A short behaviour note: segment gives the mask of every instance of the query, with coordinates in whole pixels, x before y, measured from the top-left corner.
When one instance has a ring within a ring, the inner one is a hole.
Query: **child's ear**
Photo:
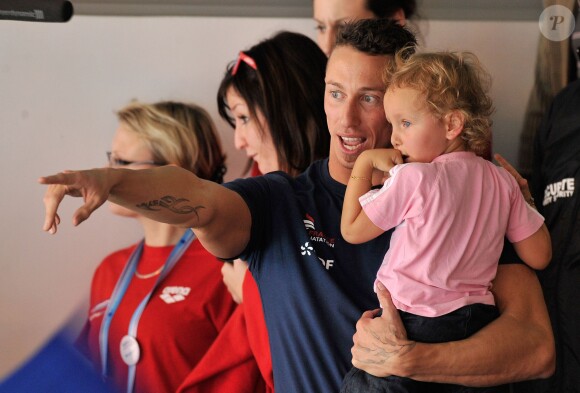
[[[462,132],[464,127],[465,121],[465,116],[462,112],[457,110],[453,110],[445,116],[447,129],[446,136],[447,140],[452,140],[459,136]]]

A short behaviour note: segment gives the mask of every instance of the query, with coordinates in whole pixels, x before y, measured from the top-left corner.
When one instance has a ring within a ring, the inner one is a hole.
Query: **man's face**
[[[328,57],[331,52],[335,43],[337,31],[341,24],[347,21],[371,18],[375,17],[372,12],[365,8],[366,0],[313,0],[313,18],[316,22],[317,40],[319,46]]]
[[[331,175],[335,180],[346,183],[357,157],[367,149],[388,147],[391,135],[391,128],[386,119],[383,104],[385,86],[382,80],[382,72],[388,60],[388,56],[372,56],[361,52],[349,46],[340,46],[335,49],[329,59],[325,81],[326,85],[324,102],[328,126],[331,137],[329,160]]]

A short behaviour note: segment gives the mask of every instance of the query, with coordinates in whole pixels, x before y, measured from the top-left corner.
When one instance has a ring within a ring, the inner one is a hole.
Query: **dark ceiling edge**
[[[115,16],[181,16],[188,17],[192,16],[209,17],[275,17],[298,18],[311,18],[311,6],[297,6],[293,7],[279,6],[248,6],[190,5],[163,3],[165,4],[125,4],[119,3],[109,4],[101,2],[97,3],[90,3],[74,4],[74,15]],[[442,6],[430,6],[423,4],[421,11],[421,18],[428,20],[451,20],[528,21],[537,20],[542,10],[541,5],[515,8],[505,7],[493,7],[463,8],[456,5],[452,7]]]
[[[240,6],[220,6],[171,4],[155,5],[116,4],[88,3],[74,5],[75,15],[119,16],[180,16],[189,17],[193,16],[206,17],[277,17],[300,18],[310,18],[312,12],[311,7],[303,6],[290,7]]]
[[[445,7],[433,7],[425,6],[421,12],[430,20],[478,20],[501,21],[538,21],[542,10],[541,4],[536,6],[520,7],[515,8],[507,6],[503,7],[468,7],[470,8],[453,7],[449,8]]]

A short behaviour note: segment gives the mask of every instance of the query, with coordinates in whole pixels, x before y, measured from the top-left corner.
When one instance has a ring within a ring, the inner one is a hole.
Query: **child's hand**
[[[390,169],[396,165],[404,163],[402,155],[400,151],[395,149],[375,149],[370,152],[370,157],[372,164],[373,168],[377,170],[385,173],[387,177]]]

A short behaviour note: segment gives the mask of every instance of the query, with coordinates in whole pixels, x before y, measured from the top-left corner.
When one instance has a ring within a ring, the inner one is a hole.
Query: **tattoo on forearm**
[[[198,216],[198,210],[206,208],[200,205],[198,206],[192,206],[188,204],[189,200],[184,198],[177,198],[173,196],[168,195],[159,199],[140,203],[136,205],[138,208],[151,211],[159,211],[165,209],[177,214],[187,214],[194,213]]]

